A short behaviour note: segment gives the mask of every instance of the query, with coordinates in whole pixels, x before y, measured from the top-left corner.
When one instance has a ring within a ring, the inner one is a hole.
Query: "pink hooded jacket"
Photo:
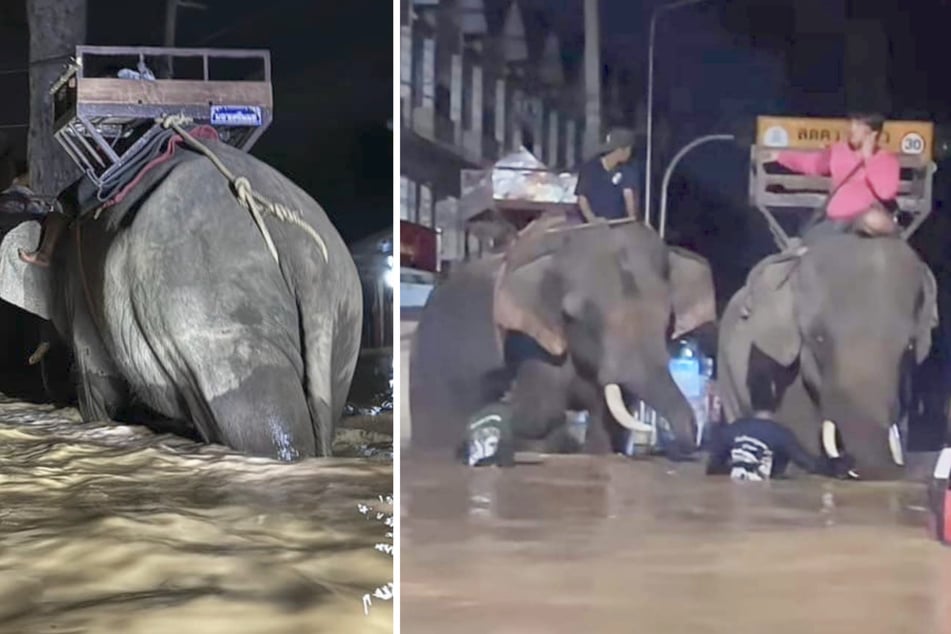
[[[849,177],[853,169],[863,161],[860,153],[849,146],[847,142],[837,142],[820,153],[807,153],[791,151],[780,152],[776,160],[786,168],[803,175],[831,176],[831,189],[840,187],[828,204],[827,215],[832,220],[851,220],[863,214],[876,201],[889,201],[895,199],[899,190],[900,166],[897,157],[891,153],[883,150],[878,151]],[[847,176],[849,180],[838,187]]]

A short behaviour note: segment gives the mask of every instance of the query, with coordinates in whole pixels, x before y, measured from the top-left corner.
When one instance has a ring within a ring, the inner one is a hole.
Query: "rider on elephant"
[[[580,168],[575,193],[578,197],[579,207],[586,222],[591,223],[597,219],[614,220],[626,218],[638,219],[639,174],[636,166],[631,161],[632,150],[635,143],[635,135],[633,131],[622,128],[615,128],[608,133],[605,143],[600,147],[597,155]]]
[[[806,232],[810,238],[820,234],[856,231],[870,235],[889,235],[896,232],[897,226],[888,210],[894,208],[900,180],[900,166],[896,155],[878,147],[885,119],[879,114],[855,114],[850,117],[849,137],[847,141],[839,141],[819,153],[806,153],[791,151],[777,152],[767,158],[797,173],[831,177],[831,191],[826,203],[811,220]]]

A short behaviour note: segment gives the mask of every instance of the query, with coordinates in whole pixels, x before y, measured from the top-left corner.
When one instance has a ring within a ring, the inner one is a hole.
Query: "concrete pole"
[[[600,49],[599,0],[584,0],[585,43],[584,64],[585,96],[585,111],[584,152],[582,160],[586,160],[595,154],[601,142],[601,72]]]

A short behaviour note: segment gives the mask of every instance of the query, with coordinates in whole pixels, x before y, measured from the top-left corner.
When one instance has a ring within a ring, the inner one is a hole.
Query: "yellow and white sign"
[[[849,119],[802,118],[762,116],[757,118],[757,144],[763,147],[779,149],[822,149],[836,142],[848,140]],[[885,121],[881,143],[882,147],[894,153],[932,158],[934,149],[934,126],[933,122],[913,121]]]

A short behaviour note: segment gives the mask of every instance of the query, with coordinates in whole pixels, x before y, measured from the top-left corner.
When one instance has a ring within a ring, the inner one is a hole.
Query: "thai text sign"
[[[762,116],[757,118],[757,145],[770,148],[809,149],[822,149],[836,142],[848,140],[849,119],[802,118]],[[930,160],[933,156],[934,124],[930,122],[916,121],[886,121],[884,127],[880,147],[897,154],[920,156]]]

